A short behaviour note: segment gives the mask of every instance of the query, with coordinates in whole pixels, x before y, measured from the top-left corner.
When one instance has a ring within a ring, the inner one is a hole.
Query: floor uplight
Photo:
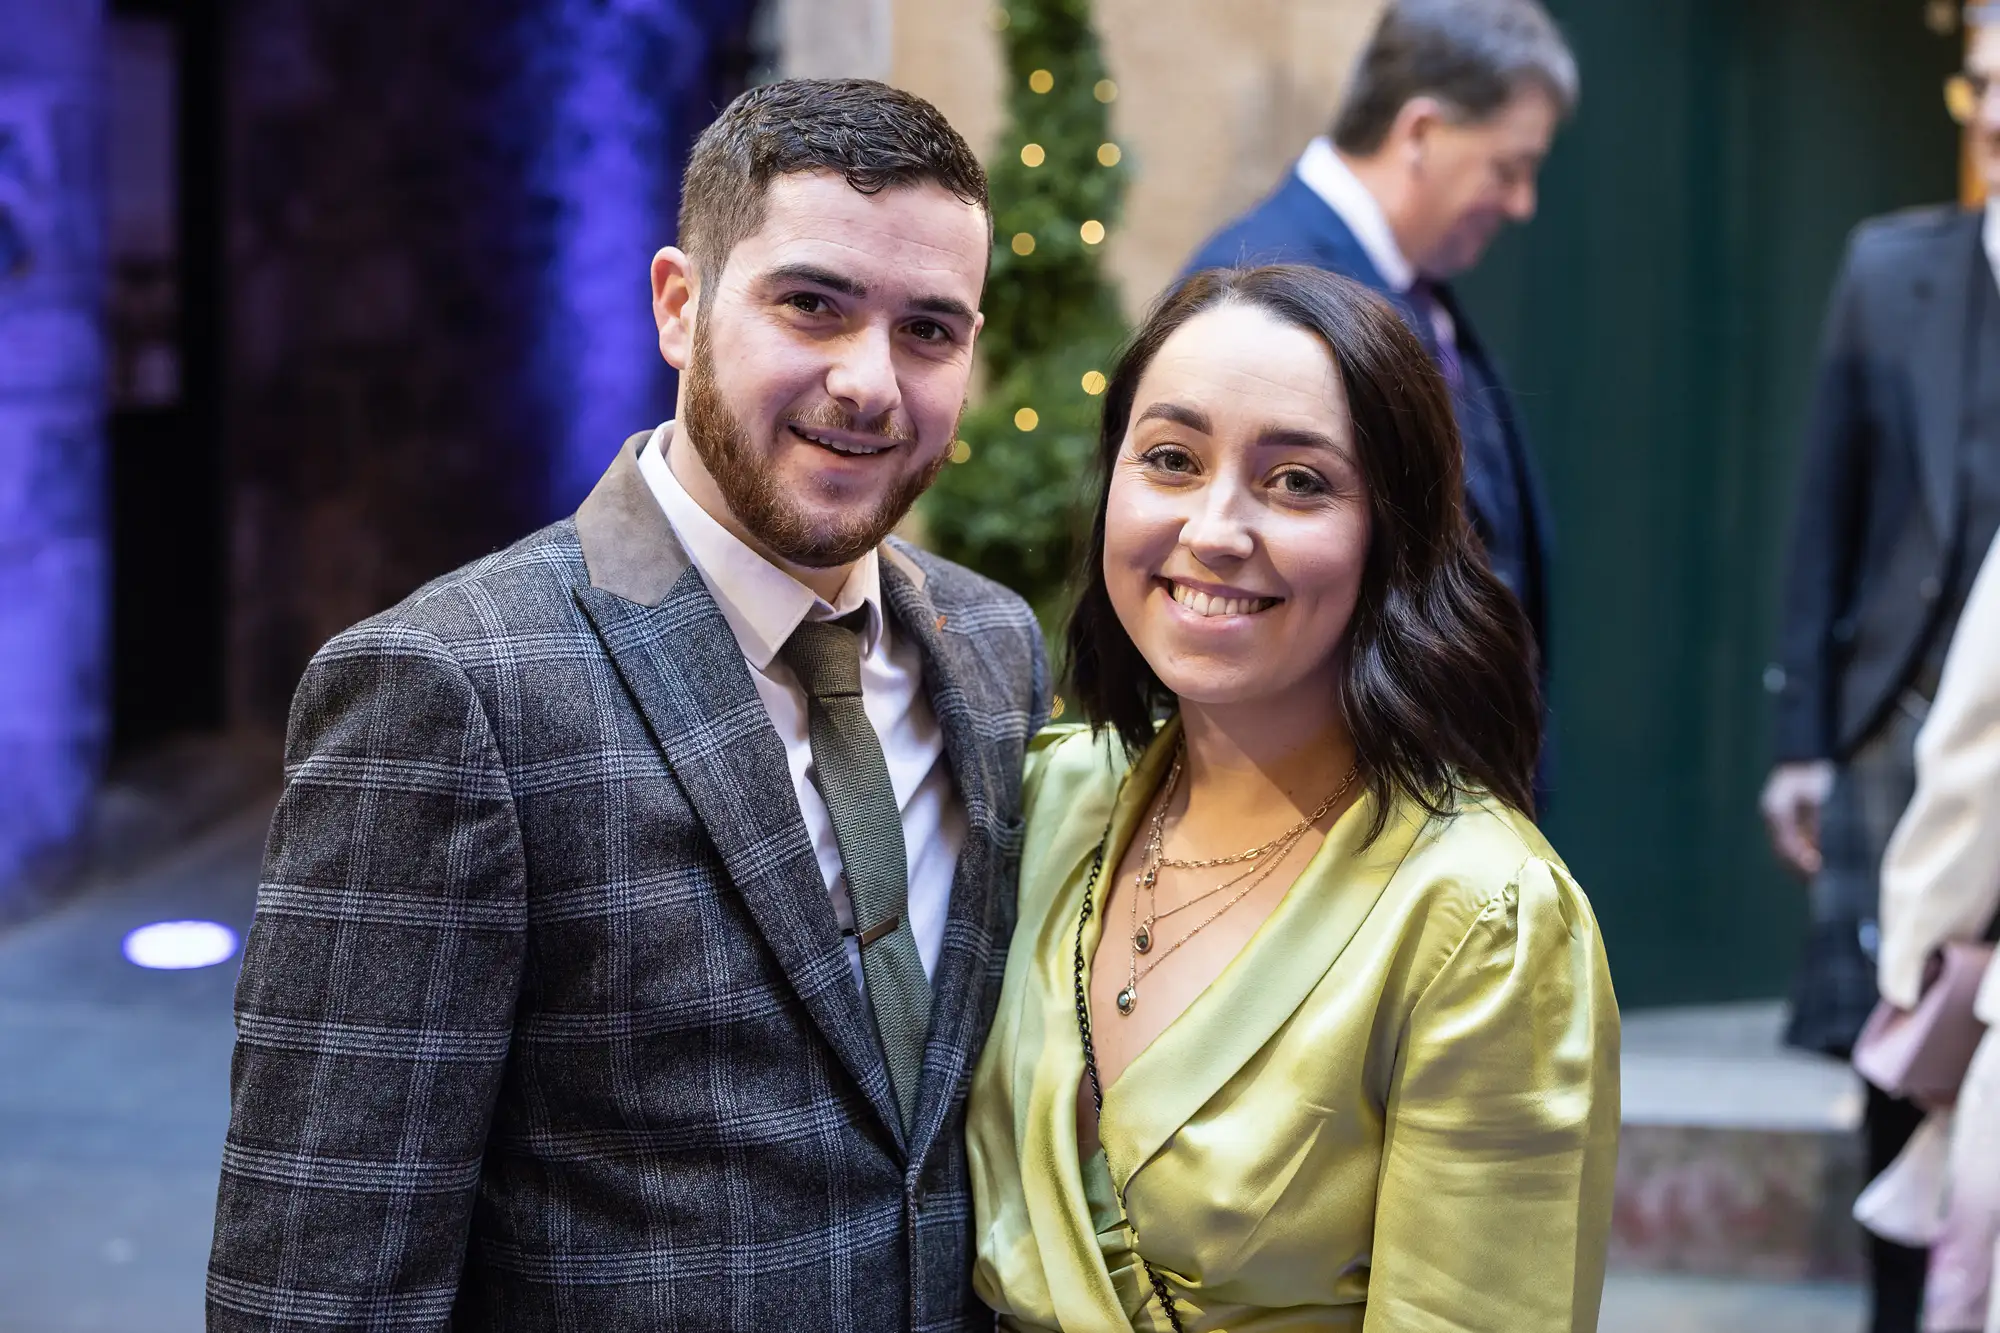
[[[212,921],[183,920],[156,923],[133,930],[123,940],[123,954],[132,964],[153,969],[182,970],[213,966],[229,960],[238,950],[238,936],[228,927]]]

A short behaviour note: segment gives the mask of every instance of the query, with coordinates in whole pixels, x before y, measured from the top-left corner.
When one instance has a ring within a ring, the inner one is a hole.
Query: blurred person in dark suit
[[[1537,0],[1392,0],[1354,70],[1330,136],[1315,138],[1275,192],[1202,245],[1187,270],[1272,263],[1304,263],[1327,269],[1372,288],[1393,303],[1447,377],[1463,442],[1468,508],[1493,570],[1524,604],[1545,664],[1549,642],[1549,518],[1539,479],[1508,390],[1448,282],[1475,265],[1505,222],[1525,223],[1536,213],[1536,180],[1558,124],[1576,105],[1579,78],[1574,57],[1554,23]]]
[[[1811,884],[1811,924],[1804,963],[1795,983],[1788,1042],[1835,1056],[1847,1055],[1876,999],[1877,888],[1884,849],[1914,789],[1913,747],[1980,557],[2000,523],[2000,209],[1932,207],[1865,221],[1853,234],[1830,299],[1818,385],[1808,432],[1777,662],[1766,669],[1766,685],[1775,697],[1775,763],[1761,795],[1762,810],[1776,854]],[[1966,123],[1989,192],[2000,185],[2000,26],[1976,26],[1964,70],[1947,89],[1954,113]],[[1873,1246],[1876,1333],[1916,1329],[1921,1307],[1925,1255],[1878,1239]],[[1923,1117],[1920,1109],[1870,1089],[1865,1129],[1870,1175],[1886,1168]]]

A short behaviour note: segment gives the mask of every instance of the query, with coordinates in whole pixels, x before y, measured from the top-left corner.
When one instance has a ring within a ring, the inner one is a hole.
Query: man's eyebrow
[[[796,263],[779,266],[767,271],[762,278],[767,285],[780,285],[790,283],[801,283],[816,286],[858,299],[864,299],[868,292],[867,287],[851,278],[811,264]]]
[[[858,300],[866,299],[870,291],[866,285],[842,274],[807,263],[793,263],[779,266],[767,271],[762,280],[771,287],[799,283],[821,288]],[[970,325],[976,321],[977,313],[970,305],[956,298],[940,295],[924,295],[909,302],[911,310],[958,320]]]
[[[1197,409],[1173,402],[1155,402],[1143,410],[1137,418],[1138,422],[1154,419],[1170,421],[1203,434],[1212,434],[1212,424],[1207,415]]]
[[[911,303],[911,308],[919,312],[952,318],[970,325],[977,321],[977,312],[963,301],[950,297],[933,295],[916,298]]]

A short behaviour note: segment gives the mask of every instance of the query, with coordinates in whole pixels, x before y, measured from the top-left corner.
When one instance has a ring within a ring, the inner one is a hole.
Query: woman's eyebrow
[[[1324,449],[1345,457],[1348,453],[1344,446],[1332,436],[1308,429],[1272,427],[1260,432],[1256,442],[1260,447],[1271,447],[1305,449]]]
[[[1212,425],[1209,417],[1198,409],[1172,402],[1157,402],[1150,405],[1141,412],[1135,423],[1153,419],[1169,421],[1203,434],[1213,434]]]

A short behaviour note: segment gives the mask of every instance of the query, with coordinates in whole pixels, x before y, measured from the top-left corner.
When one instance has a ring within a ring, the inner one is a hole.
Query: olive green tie
[[[837,621],[804,622],[795,630],[780,654],[797,676],[808,698],[809,737],[820,791],[830,814],[842,859],[860,948],[864,981],[906,1132],[913,1132],[924,1047],[929,1030],[930,990],[908,918],[906,854],[899,809],[878,737],[865,714],[861,692],[859,631],[867,613],[865,608]]]

